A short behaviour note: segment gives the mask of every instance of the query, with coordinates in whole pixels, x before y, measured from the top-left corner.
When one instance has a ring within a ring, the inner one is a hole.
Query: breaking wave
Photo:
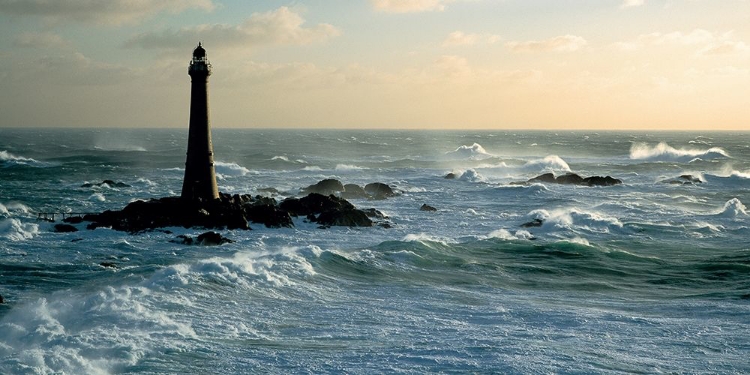
[[[24,223],[19,220],[12,218],[0,219],[0,237],[12,241],[21,241],[33,238],[35,235],[39,234],[39,225],[32,223]]]
[[[229,163],[217,161],[215,163],[215,167],[216,173],[225,176],[244,176],[251,172],[250,170],[236,163]]]
[[[669,145],[665,142],[661,142],[652,147],[645,143],[633,143],[630,150],[630,159],[635,160],[656,161],[679,162],[689,162],[695,159],[701,159],[705,160],[725,158],[730,158],[729,154],[723,149],[718,147],[713,147],[706,150],[690,149],[677,149]]]
[[[44,164],[34,159],[14,155],[4,150],[0,151],[0,166],[28,165],[35,165],[40,166]]]
[[[475,143],[470,146],[464,145],[459,147],[455,150],[445,154],[453,158],[464,159],[476,160],[480,160],[488,158],[493,157],[493,155],[489,153],[478,143]]]
[[[719,210],[716,214],[717,216],[733,218],[744,216],[747,216],[747,207],[737,198],[732,198],[724,204],[723,208]]]
[[[532,160],[526,163],[523,168],[528,171],[533,171],[554,172],[559,171],[570,172],[571,170],[568,164],[563,159],[556,155],[549,155],[541,159]]]

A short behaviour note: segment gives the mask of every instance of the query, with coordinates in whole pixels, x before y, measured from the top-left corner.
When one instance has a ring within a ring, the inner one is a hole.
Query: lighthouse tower
[[[208,78],[211,73],[211,66],[206,57],[206,52],[200,43],[193,52],[193,57],[188,68],[188,72],[192,80],[190,110],[189,134],[185,172],[181,196],[184,199],[193,201],[198,200],[213,200],[219,197],[215,173],[209,114],[208,97]]]

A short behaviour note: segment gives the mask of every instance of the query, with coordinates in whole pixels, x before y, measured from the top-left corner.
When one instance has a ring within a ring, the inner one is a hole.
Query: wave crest
[[[42,165],[44,164],[34,159],[15,155],[8,152],[4,150],[0,150],[0,166],[28,165]]]
[[[734,218],[748,215],[747,211],[747,207],[737,198],[732,198],[724,204],[723,208],[717,213],[718,216]]]
[[[0,238],[4,238],[11,241],[21,241],[33,238],[35,235],[39,234],[39,225],[32,223],[24,223],[16,219],[10,218],[8,219],[0,219]]]
[[[465,145],[460,146],[456,150],[446,153],[446,155],[456,158],[465,159],[476,160],[480,160],[488,158],[493,157],[493,155],[489,153],[478,143],[475,143],[469,146]]]
[[[244,176],[251,172],[250,170],[236,163],[230,163],[217,161],[215,164],[216,173],[217,173],[223,176]]]
[[[656,161],[689,162],[697,158],[705,160],[725,158],[731,157],[724,149],[717,147],[713,147],[705,150],[693,149],[677,149],[669,145],[665,142],[661,142],[652,147],[645,143],[633,143],[630,150],[630,159],[635,160]]]
[[[549,155],[541,159],[537,159],[527,162],[524,166],[525,170],[535,171],[554,172],[559,171],[570,172],[571,170],[568,164],[563,159],[556,155]]]

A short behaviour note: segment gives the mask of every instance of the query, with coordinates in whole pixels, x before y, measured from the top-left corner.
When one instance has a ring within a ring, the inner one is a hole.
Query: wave
[[[715,215],[722,217],[735,218],[749,215],[747,212],[747,207],[737,198],[732,198],[724,204],[723,208],[718,211]]]
[[[465,145],[460,146],[456,150],[452,151],[446,153],[446,155],[452,158],[462,159],[477,160],[481,160],[495,156],[486,151],[479,143],[475,143],[469,146]]]
[[[250,170],[236,163],[231,163],[216,161],[215,166],[216,173],[222,176],[244,176],[251,172]]]
[[[20,203],[14,202],[9,203],[5,204],[0,203],[0,214],[6,215],[10,215],[11,212],[18,212],[26,214],[30,212],[30,208]]]
[[[524,230],[517,230],[514,235],[509,231],[505,229],[500,229],[492,232],[487,236],[490,238],[496,238],[504,240],[522,240],[520,239],[528,240],[534,238],[532,234],[528,231]]]
[[[630,159],[635,160],[671,162],[689,162],[698,159],[706,160],[726,158],[730,158],[730,156],[724,149],[717,147],[713,147],[705,150],[695,149],[676,149],[665,142],[661,142],[652,147],[645,143],[632,143],[630,151]]]
[[[30,166],[43,166],[46,164],[41,162],[34,159],[15,155],[8,152],[3,149],[0,153],[0,166],[13,166],[17,165]]]
[[[474,182],[485,182],[486,178],[473,169],[468,169],[461,174],[458,179],[463,181]]]
[[[556,155],[549,155],[541,159],[532,160],[526,163],[523,167],[524,170],[529,171],[554,172],[558,172],[561,171],[566,172],[570,172],[571,170],[568,164],[563,159]]]
[[[106,146],[94,146],[93,149],[100,151],[108,151],[129,152],[144,152],[148,150],[143,147],[139,146],[127,145],[108,145]]]
[[[335,171],[345,171],[343,172],[350,171],[357,171],[366,170],[367,168],[354,165],[344,164],[339,164],[335,166]]]
[[[548,211],[544,209],[539,209],[529,212],[528,217],[533,220],[542,220],[542,224],[541,229],[549,231],[560,229],[576,230],[581,229],[591,232],[604,233],[609,233],[611,229],[619,228],[623,228],[623,224],[619,219],[596,212],[583,210],[574,207]]]
[[[21,241],[33,238],[34,236],[39,234],[39,225],[32,223],[24,223],[19,220],[12,218],[5,219],[0,219],[0,238],[4,238],[11,241]]]

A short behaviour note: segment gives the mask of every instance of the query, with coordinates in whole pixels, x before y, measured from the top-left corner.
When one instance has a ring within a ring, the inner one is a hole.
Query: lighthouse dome
[[[200,42],[199,44],[195,49],[193,53],[193,57],[197,59],[202,59],[206,57],[206,52],[204,48],[202,46]]]

